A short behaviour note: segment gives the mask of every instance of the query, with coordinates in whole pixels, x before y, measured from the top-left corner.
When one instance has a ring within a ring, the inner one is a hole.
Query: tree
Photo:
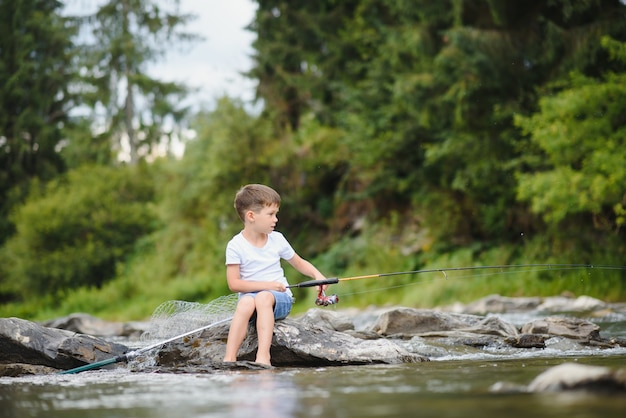
[[[60,15],[61,2],[53,0],[0,1],[0,244],[14,232],[7,216],[12,208],[22,200],[30,180],[36,178],[46,181],[64,171],[65,167],[58,150],[64,138],[62,131],[69,123],[68,112],[76,102],[76,97],[71,93],[70,86],[74,79],[73,72],[74,46],[71,39],[76,32],[76,26],[68,19]]]
[[[40,194],[36,187],[28,200],[15,211],[13,218],[17,231],[7,242],[0,255],[11,262],[3,266],[4,274],[0,283],[0,291],[24,297],[49,295],[55,298],[61,296],[64,290],[82,287],[98,287],[114,277],[118,263],[122,263],[132,251],[137,240],[154,230],[157,224],[150,204],[154,197],[154,187],[149,167],[143,164],[133,167],[85,166],[68,172],[47,183]]]
[[[526,220],[525,208],[516,199],[516,162],[525,142],[512,122],[515,115],[534,112],[540,90],[547,84],[561,79],[573,70],[595,76],[606,66],[606,54],[599,46],[599,38],[606,33],[622,40],[626,35],[625,4],[619,0],[575,2],[568,0],[546,1],[395,1],[365,0],[346,2],[285,2],[261,1],[254,28],[260,33],[255,47],[260,52],[253,72],[260,80],[258,93],[270,105],[278,103],[279,117],[290,121],[290,128],[299,129],[299,119],[311,112],[323,122],[339,128],[346,134],[338,139],[351,152],[339,193],[346,199],[369,200],[383,217],[389,210],[417,210],[424,214],[440,239],[464,244],[474,240],[515,239]]]
[[[603,43],[612,48],[613,56],[624,65],[620,73],[609,72],[599,80],[574,73],[566,86],[559,86],[560,91],[550,92],[541,98],[538,113],[528,117],[517,116],[516,122],[530,137],[531,143],[537,151],[527,156],[526,160],[531,162],[519,176],[517,195],[521,200],[530,202],[532,211],[542,216],[549,225],[559,226],[565,220],[581,214],[592,214],[594,227],[618,232],[625,222],[626,204],[626,101],[626,44],[605,38]]]
[[[178,132],[179,124],[188,111],[181,103],[188,89],[180,83],[159,81],[147,75],[147,65],[161,57],[169,46],[198,39],[195,35],[184,32],[183,28],[194,16],[179,12],[179,0],[167,3],[150,0],[110,0],[102,4],[95,15],[87,17],[86,23],[91,29],[92,39],[83,47],[84,95],[87,103],[94,111],[94,131],[103,131],[105,136],[111,138],[112,146],[119,152],[125,150],[131,165],[150,154],[156,145],[169,142]]]
[[[296,130],[299,126],[301,117],[312,110],[326,123],[332,123],[332,107],[336,102],[334,97],[341,94],[339,82],[345,70],[342,64],[348,60],[352,51],[343,49],[338,37],[346,19],[349,17],[358,1],[348,0],[339,2],[331,0],[309,1],[259,0],[255,20],[248,28],[258,34],[253,44],[255,65],[248,75],[258,80],[257,97],[265,102],[265,107],[282,127]]]

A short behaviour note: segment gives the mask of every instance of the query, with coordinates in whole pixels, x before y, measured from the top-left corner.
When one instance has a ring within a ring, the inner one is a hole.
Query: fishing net
[[[238,295],[235,293],[224,296],[222,296],[206,304],[176,300],[167,301],[158,306],[154,311],[148,326],[141,336],[141,341],[146,342],[171,338],[206,326],[212,323],[228,319],[233,316],[238,300]]]

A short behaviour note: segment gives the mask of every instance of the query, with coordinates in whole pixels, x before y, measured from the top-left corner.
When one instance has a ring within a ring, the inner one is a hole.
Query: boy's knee
[[[257,294],[256,299],[255,297],[257,307],[260,306],[273,306],[275,302],[275,300],[274,296],[271,292],[267,291],[262,291]]]
[[[237,308],[238,310],[247,311],[254,311],[255,307],[255,299],[251,297],[243,297],[238,301]]]

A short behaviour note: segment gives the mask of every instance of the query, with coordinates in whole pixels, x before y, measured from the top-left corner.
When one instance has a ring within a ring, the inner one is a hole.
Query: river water
[[[572,346],[558,339],[544,349],[507,350],[493,349],[471,349],[433,357],[430,362],[413,364],[314,368],[277,368],[269,370],[217,371],[206,373],[170,373],[146,372],[134,367],[123,367],[111,370],[94,370],[72,375],[43,375],[0,379],[0,417],[98,418],[125,417],[167,418],[236,417],[281,418],[294,417],[404,417],[408,416],[439,417],[563,417],[574,418],[597,417],[623,417],[626,410],[626,396],[619,394],[494,392],[491,388],[502,384],[527,385],[538,375],[549,368],[566,362],[622,368],[626,367],[626,348],[603,349]],[[626,337],[626,321],[619,319],[601,324],[601,336],[606,337]]]

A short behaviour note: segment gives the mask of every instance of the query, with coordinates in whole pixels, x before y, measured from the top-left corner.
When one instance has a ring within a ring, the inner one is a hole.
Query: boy
[[[293,298],[280,263],[281,258],[286,260],[299,272],[314,279],[325,279],[318,269],[297,254],[281,233],[274,230],[278,220],[277,215],[281,201],[280,195],[270,187],[258,184],[252,184],[242,187],[236,194],[234,205],[237,212],[244,225],[243,230],[229,241],[226,250],[227,282],[231,291],[239,293],[239,300],[230,326],[224,362],[236,362],[238,351],[246,335],[249,322],[255,313],[258,342],[256,362],[271,366],[270,350],[275,320],[286,318],[293,304]]]

